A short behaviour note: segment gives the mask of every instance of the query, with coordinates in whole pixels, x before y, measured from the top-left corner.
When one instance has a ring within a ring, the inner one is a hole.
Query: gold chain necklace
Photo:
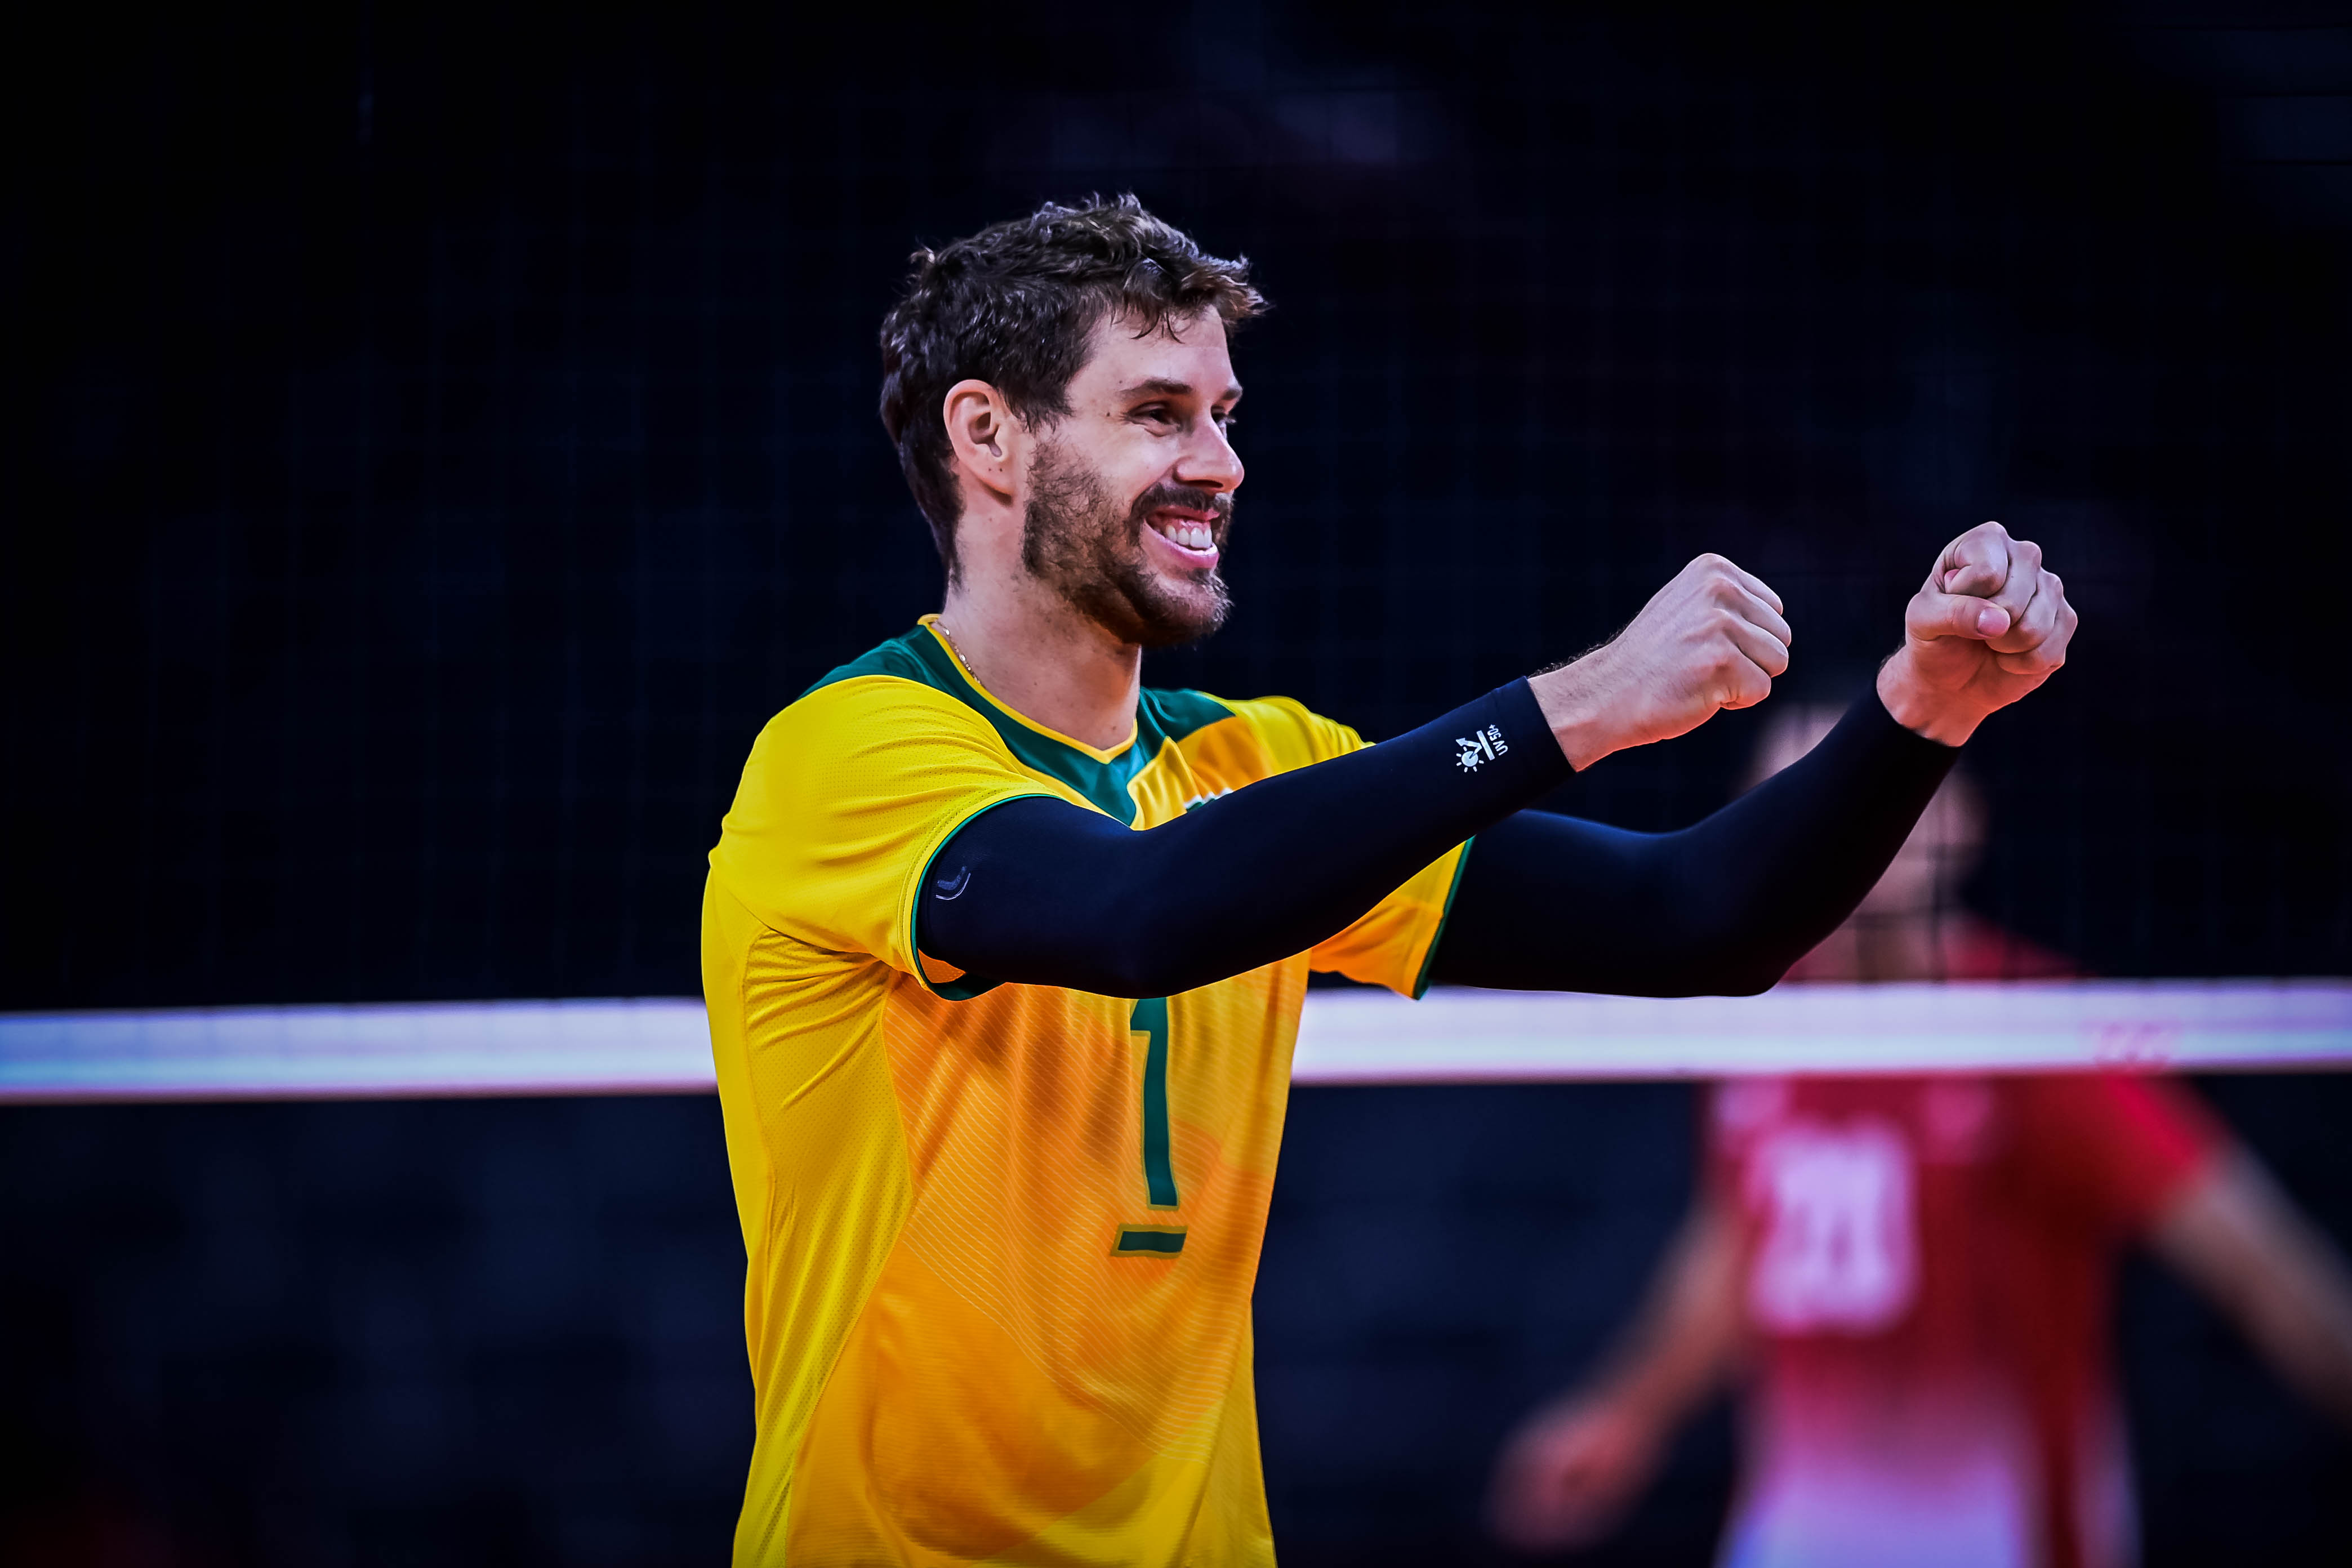
[[[943,620],[934,618],[933,625],[938,628],[957,661],[975,683],[979,685],[979,678],[968,660],[962,653],[952,632]]]

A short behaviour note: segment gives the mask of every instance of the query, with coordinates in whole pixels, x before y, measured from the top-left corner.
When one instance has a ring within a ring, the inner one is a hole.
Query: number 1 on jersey
[[[1130,1020],[1131,1036],[1145,1047],[1142,1094],[1142,1158],[1150,1207],[1175,1208],[1180,1201],[1173,1172],[1167,1085],[1170,1031],[1168,1001],[1164,998],[1145,998],[1136,1003]]]

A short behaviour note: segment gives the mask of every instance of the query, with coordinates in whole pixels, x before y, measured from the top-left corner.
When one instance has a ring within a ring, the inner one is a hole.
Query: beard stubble
[[[1056,444],[1040,450],[1024,520],[1022,554],[1024,569],[1075,608],[1123,642],[1145,647],[1167,647],[1202,639],[1222,627],[1231,609],[1230,590],[1215,567],[1184,574],[1192,592],[1174,592],[1146,564],[1141,536],[1151,510],[1172,505],[1214,511],[1213,535],[1222,547],[1232,518],[1231,497],[1181,486],[1157,484],[1122,510],[1098,475]]]

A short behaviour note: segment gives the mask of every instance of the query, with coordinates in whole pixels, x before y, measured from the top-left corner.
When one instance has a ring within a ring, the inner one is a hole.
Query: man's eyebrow
[[[1150,395],[1171,396],[1184,396],[1192,395],[1195,390],[1191,384],[1169,378],[1150,378],[1124,388],[1118,395],[1122,400]],[[1229,385],[1222,395],[1222,400],[1236,400],[1243,395],[1243,388],[1236,383]]]

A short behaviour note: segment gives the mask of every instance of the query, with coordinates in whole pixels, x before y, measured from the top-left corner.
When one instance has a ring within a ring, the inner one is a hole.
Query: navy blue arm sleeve
[[[1003,803],[968,822],[933,859],[917,918],[921,952],[988,980],[1056,985],[1117,996],[1157,996],[1189,990],[1302,952],[1339,932],[1445,851],[1562,784],[1571,772],[1527,682],[1520,679],[1391,741],[1240,788],[1144,832],[1063,801],[1035,796]],[[1459,736],[1491,735],[1494,754],[1467,768]]]
[[[1851,913],[1893,858],[1958,753],[1901,728],[1874,696],[1864,697],[1811,753],[1698,824],[1674,834],[1641,835],[1548,813],[1520,812],[1481,835],[1474,847],[1431,971],[1437,983],[1656,995],[1756,993],[1769,987]]]
[[[922,951],[985,979],[1053,984],[1122,996],[1172,994],[1305,951],[1345,927],[1456,842],[1479,835],[1435,959],[1433,977],[1452,984],[1664,994],[1760,991],[1846,917],[1890,861],[1958,753],[1909,734],[1866,697],[1806,759],[1699,824],[1676,835],[1640,835],[1521,808],[1570,774],[1527,684],[1521,680],[1394,741],[1240,789],[1168,824],[1139,833],[1061,801],[1032,797],[999,805],[964,826],[934,861],[918,919]],[[1511,749],[1473,773],[1462,770],[1455,738],[1494,725]]]

